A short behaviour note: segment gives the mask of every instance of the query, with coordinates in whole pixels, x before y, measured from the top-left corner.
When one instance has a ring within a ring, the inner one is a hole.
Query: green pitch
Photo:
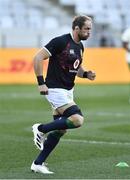
[[[81,128],[68,131],[68,134],[64,136],[61,142],[48,159],[49,168],[56,173],[52,175],[35,174],[30,171],[30,166],[39,151],[35,147],[33,143],[33,138],[31,130],[32,125],[37,122],[47,122],[52,119],[50,106],[46,100],[41,96],[39,94],[36,86],[26,86],[14,85],[10,86],[0,86],[0,179],[43,179],[96,179],[130,179],[130,167],[116,167],[116,163],[125,162],[130,166],[130,105],[128,101],[130,94],[129,85],[76,85],[75,92],[75,100],[81,109],[85,117],[85,123]]]

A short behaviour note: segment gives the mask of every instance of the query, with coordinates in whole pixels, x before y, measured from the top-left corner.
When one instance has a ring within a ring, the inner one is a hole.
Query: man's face
[[[90,21],[86,21],[82,27],[83,28],[79,29],[78,36],[80,40],[86,40],[90,37],[92,26],[92,22]]]

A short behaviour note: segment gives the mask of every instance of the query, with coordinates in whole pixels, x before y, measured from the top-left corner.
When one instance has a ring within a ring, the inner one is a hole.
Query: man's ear
[[[79,30],[79,26],[75,26],[75,30],[78,31]]]

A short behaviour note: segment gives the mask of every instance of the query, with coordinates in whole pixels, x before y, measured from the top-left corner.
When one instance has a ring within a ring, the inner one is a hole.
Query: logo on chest
[[[71,55],[75,54],[74,51],[74,49],[70,49],[69,52]]]

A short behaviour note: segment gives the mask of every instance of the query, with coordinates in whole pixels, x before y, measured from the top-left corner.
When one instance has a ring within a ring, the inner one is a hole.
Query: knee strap
[[[81,111],[78,107],[77,105],[72,105],[72,106],[68,108],[64,111],[63,116],[65,116],[67,118],[71,116],[71,115],[78,114],[82,116],[83,116],[82,112]]]

